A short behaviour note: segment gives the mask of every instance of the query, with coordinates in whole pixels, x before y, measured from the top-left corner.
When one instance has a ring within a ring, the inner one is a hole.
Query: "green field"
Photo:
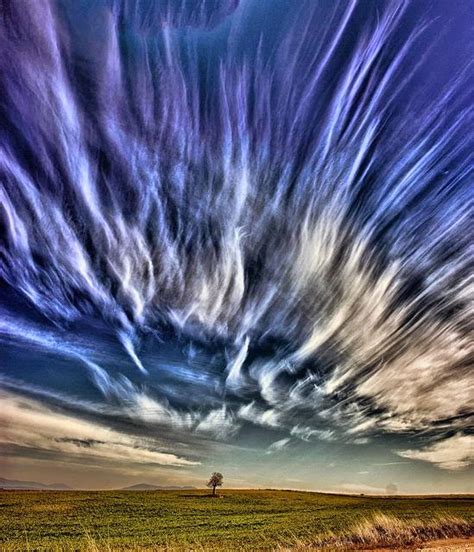
[[[348,539],[353,532],[378,515],[401,524],[402,529],[420,523],[434,527],[443,517],[445,529],[427,533],[423,538],[474,534],[474,497],[428,498],[375,498],[286,491],[249,491],[223,490],[220,498],[209,498],[204,491],[0,491],[0,549],[5,551],[34,550],[229,550],[271,550],[277,547],[292,547],[299,544],[336,543],[337,538]],[[454,527],[459,521],[461,529],[451,534],[449,527]],[[387,528],[381,528],[382,534],[389,535]]]

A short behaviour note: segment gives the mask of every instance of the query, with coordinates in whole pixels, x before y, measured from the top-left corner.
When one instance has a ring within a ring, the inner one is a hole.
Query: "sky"
[[[273,487],[358,493],[474,493],[472,208],[473,190],[473,3],[465,1],[194,0],[27,0],[4,4],[0,18],[0,476],[84,488],[115,488],[138,483],[204,486],[211,471],[223,472],[225,487]]]

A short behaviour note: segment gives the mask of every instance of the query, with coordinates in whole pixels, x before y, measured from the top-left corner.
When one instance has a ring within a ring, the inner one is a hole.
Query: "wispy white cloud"
[[[292,439],[288,438],[283,438],[283,439],[273,442],[267,449],[266,453],[268,454],[272,454],[279,451],[283,450],[288,447]]]
[[[124,414],[131,418],[142,421],[147,424],[156,424],[168,426],[172,428],[190,431],[208,435],[220,439],[225,439],[236,433],[240,428],[240,424],[236,420],[234,413],[224,404],[218,409],[180,410],[172,407],[165,399],[159,400],[144,389],[138,387],[122,374],[115,379],[105,370],[93,362],[83,359],[90,371],[91,376],[95,384],[101,391],[106,398],[118,400],[122,407]]]
[[[474,436],[470,435],[464,435],[458,434],[438,442],[419,449],[413,449],[394,451],[400,456],[414,460],[419,460],[431,463],[443,469],[450,470],[458,470],[466,467],[474,462]]]
[[[131,418],[150,424],[159,424],[168,425],[177,428],[191,429],[197,423],[198,413],[182,412],[170,406],[166,400],[161,401],[153,397],[144,389],[139,387],[130,381],[127,377],[120,375],[113,377],[105,370],[95,363],[83,358],[83,360],[89,369],[90,376],[97,388],[101,391],[105,398],[116,400],[121,406],[123,414]]]
[[[278,428],[280,425],[280,414],[276,409],[270,408],[265,409],[259,406],[254,402],[252,402],[240,407],[238,411],[238,417],[251,423],[258,425],[274,428]]]
[[[290,434],[303,440],[304,441],[308,441],[312,438],[314,438],[325,441],[331,441],[336,439],[336,435],[334,431],[329,429],[324,430],[311,428],[311,427],[296,425],[290,430]]]
[[[238,388],[242,386],[242,375],[241,373],[242,367],[247,357],[250,340],[247,336],[237,353],[228,364],[227,369],[228,374],[226,380],[226,385],[230,388]]]
[[[155,464],[165,466],[194,466],[200,463],[176,455],[156,439],[135,436],[114,430],[104,425],[79,418],[49,409],[39,402],[17,396],[1,393],[0,398],[0,409],[6,423],[0,435],[0,441],[6,445],[12,445],[36,452],[49,452],[64,460],[70,459],[74,461],[79,457],[91,459],[100,463],[112,462],[122,464]]]
[[[202,433],[211,435],[217,438],[226,439],[236,433],[240,429],[240,425],[236,422],[234,414],[224,405],[221,408],[210,410],[205,416],[201,418],[196,427],[196,431]]]

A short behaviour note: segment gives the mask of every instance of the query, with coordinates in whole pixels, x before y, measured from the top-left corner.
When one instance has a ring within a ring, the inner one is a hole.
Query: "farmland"
[[[4,551],[41,550],[266,550],[307,546],[355,547],[398,544],[403,541],[407,545],[444,536],[461,537],[474,534],[474,498],[470,497],[375,497],[332,495],[291,491],[253,490],[223,490],[220,498],[210,499],[204,491],[0,491],[0,549]]]

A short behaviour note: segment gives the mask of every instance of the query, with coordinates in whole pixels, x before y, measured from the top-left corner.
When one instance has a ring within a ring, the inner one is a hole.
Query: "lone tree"
[[[212,496],[216,496],[216,487],[224,485],[223,484],[223,476],[221,473],[217,472],[213,472],[207,484],[207,488],[212,488]]]

